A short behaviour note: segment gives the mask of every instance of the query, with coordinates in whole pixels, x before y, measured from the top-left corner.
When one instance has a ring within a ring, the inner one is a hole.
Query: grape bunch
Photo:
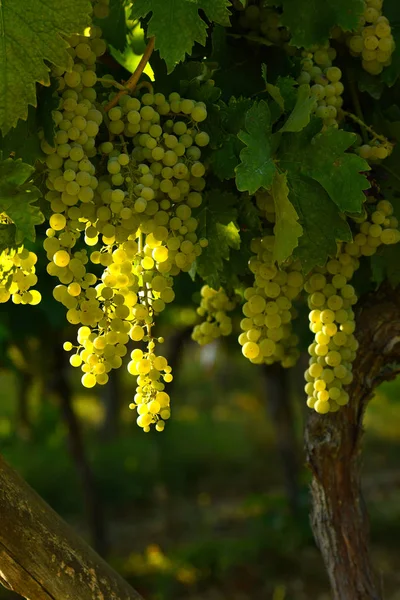
[[[239,23],[240,27],[251,32],[254,36],[262,36],[266,40],[272,44],[288,46],[288,42],[290,38],[290,34],[288,30],[282,26],[280,13],[274,8],[270,6],[264,6],[258,3],[247,4],[244,10],[242,5],[237,8],[242,11],[239,18]]]
[[[308,294],[310,329],[316,336],[309,348],[310,357],[309,366],[305,374],[307,399],[307,405],[320,414],[337,411],[349,402],[349,396],[344,387],[352,382],[352,364],[356,356],[358,343],[354,335],[355,327],[355,317],[353,307],[357,300],[354,287],[349,283],[360,264],[360,257],[373,255],[382,244],[394,244],[400,241],[397,218],[393,217],[393,208],[390,202],[382,200],[377,203],[374,211],[358,225],[358,233],[354,236],[354,240],[342,246],[336,258],[329,260],[325,267],[316,269],[303,286]],[[370,198],[368,203],[373,203],[376,199]]]
[[[174,299],[173,278],[182,271],[187,272],[208,242],[196,236],[197,222],[191,211],[200,206],[205,185],[205,168],[201,160],[202,150],[209,142],[209,135],[199,128],[207,115],[205,105],[171,93],[167,99],[163,94],[144,93],[140,98],[125,94],[114,100],[115,94],[98,98],[95,86],[97,79],[95,69],[96,58],[106,51],[99,27],[92,27],[86,36],[74,36],[69,40],[74,64],[72,73],[54,70],[59,83],[60,109],[53,113],[56,131],[54,148],[41,140],[48,172],[46,197],[52,210],[44,246],[49,260],[47,271],[61,282],[54,290],[54,297],[67,308],[67,321],[79,326],[77,344],[65,342],[64,349],[75,352],[70,356],[71,365],[82,369],[82,384],[88,388],[107,383],[110,370],[120,368],[130,340],[147,344],[147,351],[140,360],[132,357],[128,371],[138,377],[138,389],[135,397],[147,406],[173,377],[165,358],[155,354],[156,339],[152,332],[155,317]],[[149,418],[161,430],[160,415],[141,407],[137,423],[147,431]],[[109,102],[115,105],[110,108],[103,123],[103,111]],[[83,235],[86,247],[74,249]],[[159,402],[165,418],[167,405]]]
[[[22,245],[15,249],[5,249],[0,254],[0,303],[5,303],[11,298],[12,302],[16,304],[25,304],[38,305],[41,299],[41,295],[39,291],[30,289],[37,283],[38,279],[35,273],[35,265],[37,261],[37,257],[35,253],[31,252]]]
[[[333,62],[336,57],[336,51],[328,42],[322,46],[316,46],[302,52],[302,60],[301,62],[302,70],[297,80],[299,84],[309,84],[311,93],[316,101],[315,113],[317,117],[321,118],[325,127],[333,126],[337,127],[343,100],[342,96],[344,89],[343,83],[341,82],[342,74],[341,70],[337,67],[333,66]]]
[[[239,342],[242,347],[242,354],[255,364],[280,362],[284,367],[294,366],[299,354],[297,349],[298,339],[292,332],[291,323],[296,314],[292,304],[293,300],[299,295],[303,287],[303,279],[300,262],[289,259],[283,269],[279,269],[274,265],[273,256],[274,236],[265,236],[261,238],[254,238],[251,243],[251,249],[254,254],[249,261],[249,269],[254,275],[254,285],[245,289],[244,295],[245,301],[242,309],[244,317],[239,324],[243,331],[239,336]]]
[[[205,284],[201,290],[201,303],[197,310],[198,315],[205,318],[203,322],[195,326],[192,335],[192,339],[201,345],[205,345],[222,336],[229,336],[232,332],[232,319],[227,313],[233,311],[236,305],[236,301],[230,299],[223,288],[216,290]]]
[[[361,20],[359,29],[346,40],[352,55],[361,57],[363,69],[373,75],[377,75],[381,73],[385,67],[391,65],[391,58],[395,48],[395,43],[391,31],[389,20],[382,14],[383,0],[365,0],[365,8]]]
[[[381,139],[380,135],[378,139],[377,136],[367,143],[363,144],[356,148],[355,147],[355,152],[360,156],[366,160],[371,162],[375,162],[386,159],[392,152],[393,150],[393,144],[387,140]]]

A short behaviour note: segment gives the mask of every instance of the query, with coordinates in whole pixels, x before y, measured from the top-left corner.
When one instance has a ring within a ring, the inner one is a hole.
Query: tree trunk
[[[391,379],[397,374],[400,360],[400,293],[384,285],[378,292],[368,295],[360,306],[357,321],[357,336],[360,346],[353,370],[354,380],[349,387],[350,403],[337,413],[325,416],[312,413],[308,421],[305,438],[307,458],[313,477],[311,488],[313,506],[311,520],[314,535],[326,566],[335,600],[379,600],[381,596],[374,576],[369,553],[369,534],[368,519],[361,492],[360,469],[360,449],[363,430],[362,423],[364,412],[376,386],[383,381]]]
[[[268,366],[263,364],[263,372],[266,383],[266,399],[269,413],[273,423],[277,449],[281,459],[285,488],[290,508],[293,514],[297,513],[299,506],[299,491],[298,480],[299,466],[298,462],[299,448],[297,447],[293,413],[290,400],[288,370],[277,364]]]
[[[0,583],[28,600],[140,600],[140,595],[71,530],[69,526],[0,458]]]

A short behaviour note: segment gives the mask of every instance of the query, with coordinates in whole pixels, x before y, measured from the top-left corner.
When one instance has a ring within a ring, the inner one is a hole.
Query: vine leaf
[[[17,123],[18,119],[27,119],[28,105],[36,106],[36,81],[46,86],[50,84],[49,69],[44,60],[63,68],[71,68],[71,58],[67,51],[68,44],[61,36],[82,31],[89,23],[91,4],[89,0],[54,0],[50,3],[46,0],[3,0],[0,4],[0,64],[2,65],[0,73],[0,130],[4,135]]]
[[[216,289],[220,288],[220,277],[224,267],[224,261],[229,261],[231,249],[240,249],[240,237],[238,228],[236,224],[238,199],[235,195],[215,189],[211,191],[206,195],[202,205],[196,216],[198,223],[198,237],[205,237],[208,241],[208,246],[203,249],[202,253],[196,260],[195,268],[191,270],[191,275],[194,279],[196,272],[212,287]]]
[[[101,28],[103,34],[103,38],[117,50],[123,53],[127,43],[127,36],[129,32],[126,22],[124,3],[119,0],[111,0],[109,6],[109,14],[106,18],[94,19],[95,24]]]
[[[11,224],[0,224],[0,252],[17,246],[15,242],[15,225]]]
[[[304,84],[299,86],[295,107],[280,130],[281,133],[286,132],[298,132],[308,125],[310,121],[311,115],[316,105],[316,101],[310,93],[310,85]]]
[[[232,97],[227,105],[221,102],[219,114],[219,135],[218,146],[213,152],[211,156],[211,161],[213,165],[213,171],[220,180],[230,179],[235,177],[235,169],[240,161],[239,156],[244,144],[238,137],[238,133],[245,125],[245,117],[248,110],[252,104],[252,100],[245,98],[236,98]]]
[[[370,169],[367,162],[356,155],[345,151],[355,142],[356,134],[331,128],[321,133],[317,132],[320,126],[316,118],[311,125],[298,134],[289,134],[282,139],[279,149],[279,156],[290,163],[290,170],[298,172],[319,182],[342,212],[360,213],[365,197],[364,190],[368,189],[370,185],[364,173]]]
[[[156,36],[155,48],[159,50],[161,57],[165,60],[169,73],[173,70],[176,64],[184,60],[186,54],[190,54],[195,41],[205,46],[207,35],[207,23],[200,17],[199,10],[203,10],[209,20],[224,26],[230,25],[228,8],[230,4],[230,0],[135,0],[132,10],[131,19],[145,18],[148,14],[152,13],[148,26],[147,37]]]
[[[276,216],[276,220],[274,228],[275,239],[274,250],[274,259],[280,264],[286,260],[292,255],[293,251],[298,245],[298,241],[304,232],[302,226],[298,223],[299,217],[295,209],[289,199],[289,189],[287,183],[287,177],[285,173],[276,173],[274,179],[272,186],[272,193],[274,200]]]
[[[356,29],[365,7],[364,0],[326,0],[322,3],[318,0],[281,0],[281,4],[283,9],[282,22],[290,31],[292,35],[291,40],[291,44],[298,47],[309,47],[315,44],[322,44],[329,39],[331,29],[337,25],[347,32]]]
[[[43,215],[38,206],[32,204],[42,196],[39,189],[34,186],[30,180],[34,172],[34,168],[20,160],[7,159],[0,162],[0,211],[6,214],[15,226],[15,240],[16,244],[21,244],[25,238],[32,241],[35,241],[35,226],[43,223],[44,219]]]
[[[303,229],[303,234],[299,239],[299,244],[294,253],[301,260],[303,271],[307,273],[316,266],[323,266],[330,255],[335,257],[337,250],[337,241],[350,241],[352,237],[350,229],[346,221],[342,219],[335,204],[330,199],[326,192],[317,182],[296,173],[288,173],[289,198],[293,204]]]
[[[246,146],[240,153],[240,158],[241,162],[236,169],[236,181],[237,189],[242,192],[246,191],[253,195],[260,187],[270,188],[276,169],[272,156],[271,114],[268,104],[262,100],[254,103],[252,107],[247,111],[245,121],[245,127],[246,131],[240,131],[238,137]]]

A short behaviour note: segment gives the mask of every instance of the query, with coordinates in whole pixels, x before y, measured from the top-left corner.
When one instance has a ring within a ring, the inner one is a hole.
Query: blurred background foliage
[[[85,390],[62,349],[62,341],[73,338],[73,329],[66,325],[64,309],[51,298],[54,283],[47,274],[40,232],[34,250],[39,256],[38,273],[43,300],[39,307],[0,305],[0,452],[43,498],[85,537],[148,600],[253,600],[257,598],[276,600],[326,600],[330,597],[327,577],[309,527],[308,473],[303,461],[302,438],[305,415],[303,385],[304,356],[295,370],[256,367],[243,358],[235,337],[201,348],[189,339],[196,318],[195,305],[199,300],[198,287],[187,277],[177,280],[175,304],[162,313],[157,332],[166,338],[165,350],[176,377],[170,387],[172,417],[163,433],[142,433],[128,407],[134,393],[134,381],[124,369],[112,373],[109,384],[100,390]],[[400,379],[381,386],[367,410],[363,478],[364,491],[370,513],[373,557],[385,600],[400,600],[400,556],[396,550],[400,526]],[[134,70],[144,49],[143,33],[138,24],[121,18],[119,30],[107,32],[114,41],[103,68],[121,68],[121,81]],[[0,600],[17,597],[0,588]]]

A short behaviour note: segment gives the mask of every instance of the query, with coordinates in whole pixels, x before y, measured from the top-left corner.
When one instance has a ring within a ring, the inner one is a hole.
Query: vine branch
[[[388,142],[387,138],[381,134],[377,134],[372,127],[369,126],[365,123],[357,116],[352,113],[347,111],[343,111],[343,114],[351,119],[359,125],[361,129],[363,129],[370,133],[372,135],[373,139],[377,139],[385,143]]]
[[[130,91],[134,91],[139,80],[149,60],[154,49],[155,42],[155,38],[153,35],[149,40],[144,53],[136,69],[132,75],[125,84],[124,89],[119,91],[116,95],[104,108],[105,112],[108,112],[112,107],[116,106],[121,96],[126,94]]]

